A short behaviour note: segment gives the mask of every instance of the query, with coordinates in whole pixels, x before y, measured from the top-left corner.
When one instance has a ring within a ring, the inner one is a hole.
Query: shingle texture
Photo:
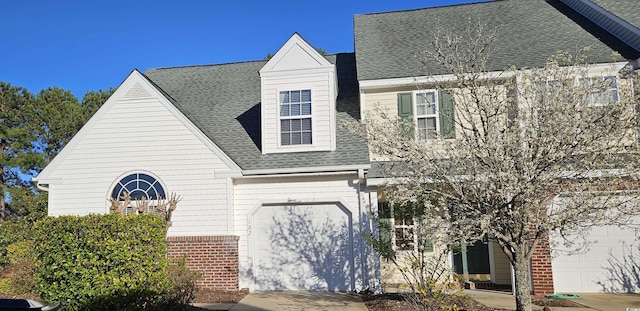
[[[146,71],[145,76],[163,92],[185,116],[204,132],[207,137],[219,147],[244,170],[295,168],[363,164],[369,163],[367,146],[364,140],[343,127],[341,123],[359,119],[359,108],[358,87],[355,70],[355,57],[353,52],[328,56],[328,60],[336,65],[339,92],[336,104],[337,114],[336,151],[325,152],[287,153],[262,155],[261,150],[261,122],[260,118],[261,82],[258,72],[267,61],[259,61],[216,65],[153,69]]]
[[[369,80],[418,76],[448,73],[428,58],[424,66],[419,57],[420,52],[427,48],[434,37],[436,31],[464,34],[468,21],[485,23],[488,29],[497,29],[498,35],[490,57],[491,70],[503,70],[513,65],[517,67],[539,67],[544,65],[548,57],[560,51],[574,52],[586,46],[592,47],[589,61],[596,63],[613,61],[612,52],[617,50],[625,59],[636,59],[640,57],[640,53],[609,34],[593,23],[575,12],[558,0],[505,0],[480,3],[384,13],[356,15],[354,21],[355,51],[357,55],[358,80]],[[635,5],[616,5],[617,10],[635,11],[635,16],[630,22],[638,20],[640,6]],[[596,0],[603,4],[618,3],[617,0]],[[638,0],[622,0],[621,2],[630,3]]]

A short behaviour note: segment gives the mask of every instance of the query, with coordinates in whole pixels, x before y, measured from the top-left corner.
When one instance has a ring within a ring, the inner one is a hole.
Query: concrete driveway
[[[230,309],[233,311],[245,311],[278,310],[287,311],[300,310],[321,311],[332,310],[357,311],[368,311],[360,298],[356,295],[351,293],[323,292],[297,291],[259,291],[251,293]]]
[[[610,311],[640,311],[640,294],[588,294],[578,293],[582,298],[572,300],[588,308],[556,307],[552,307],[551,310],[572,311],[585,311],[589,310]],[[490,307],[515,310],[515,300],[511,293],[507,293],[483,290],[465,290],[463,293],[477,301]],[[533,305],[533,310],[539,310],[543,309],[542,307]]]
[[[604,294],[597,293],[599,294],[579,294],[581,298],[574,300],[577,302],[592,309],[604,311],[640,311],[640,294]]]

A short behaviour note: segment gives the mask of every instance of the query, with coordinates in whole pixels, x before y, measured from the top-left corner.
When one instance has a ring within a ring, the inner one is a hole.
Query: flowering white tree
[[[453,103],[452,111],[439,111],[454,124],[454,136],[443,137],[443,128],[435,139],[420,140],[413,122],[400,120],[396,113],[382,110],[366,111],[364,125],[357,127],[369,140],[371,151],[380,162],[381,171],[389,181],[385,192],[391,204],[423,207],[420,232],[433,232],[438,241],[447,245],[470,243],[486,236],[497,243],[511,263],[515,273],[515,297],[518,310],[531,310],[530,261],[533,252],[554,233],[560,234],[567,243],[579,249],[590,227],[602,225],[628,225],[633,217],[640,213],[636,203],[640,162],[638,151],[638,97],[633,89],[635,77],[629,69],[614,66],[603,69],[586,63],[587,48],[572,55],[564,52],[551,57],[543,68],[511,69],[497,73],[487,70],[496,33],[479,26],[468,33],[459,35],[437,33],[421,56],[431,64],[433,59],[449,73],[417,83],[417,87],[436,88],[450,95]]]

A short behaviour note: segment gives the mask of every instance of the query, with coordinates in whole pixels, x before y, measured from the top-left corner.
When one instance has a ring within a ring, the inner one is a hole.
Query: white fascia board
[[[242,177],[242,171],[240,170],[215,170],[214,173],[214,178],[216,179],[233,178]]]
[[[319,173],[335,173],[348,172],[355,171],[356,175],[358,170],[363,169],[370,169],[371,165],[369,164],[361,164],[359,165],[329,166],[313,167],[288,168],[272,169],[244,170],[241,172],[244,177],[258,176],[265,175],[274,175],[304,173],[312,173],[310,174]]]
[[[359,81],[360,91],[366,91],[367,89],[392,88],[406,86],[412,86],[418,84],[431,84],[452,81],[456,81],[456,76],[452,74],[447,74],[445,75],[409,77],[369,80],[363,80]],[[612,69],[617,73],[630,63],[626,61],[622,62],[618,62],[594,64],[587,65],[589,74],[597,74]],[[510,78],[516,75],[519,71],[495,71],[484,73],[480,76],[480,79],[491,79]]]
[[[336,74],[333,64],[327,65],[329,66],[315,67],[301,68],[281,70],[261,72],[261,77],[265,78],[272,77],[289,77],[296,76],[294,77],[307,76],[314,76],[314,75],[330,73]]]
[[[63,184],[64,179],[61,177],[52,177],[48,178],[40,177],[40,175],[37,176],[32,178],[32,181],[37,182],[37,184],[44,185],[48,185]]]
[[[446,74],[448,75],[425,76],[382,79],[370,80],[363,80],[359,81],[360,89],[397,87],[410,85],[454,81],[456,80],[456,76],[452,74]],[[502,71],[495,71],[489,72],[483,74],[482,78],[504,78],[513,76],[514,73]]]

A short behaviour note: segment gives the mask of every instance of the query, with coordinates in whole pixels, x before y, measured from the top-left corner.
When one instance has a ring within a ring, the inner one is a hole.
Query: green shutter
[[[412,122],[412,114],[413,116],[412,109],[413,106],[412,101],[412,94],[410,93],[399,93],[398,96],[398,115],[402,121],[407,122]]]
[[[438,95],[439,103],[439,108],[440,130],[441,137],[445,139],[455,138],[455,125],[453,101],[450,94],[444,91],[439,91],[439,97]]]
[[[398,116],[402,122],[401,126],[401,130],[404,136],[408,138],[413,138],[413,116],[412,109],[413,111],[412,97],[412,93],[398,93]]]

